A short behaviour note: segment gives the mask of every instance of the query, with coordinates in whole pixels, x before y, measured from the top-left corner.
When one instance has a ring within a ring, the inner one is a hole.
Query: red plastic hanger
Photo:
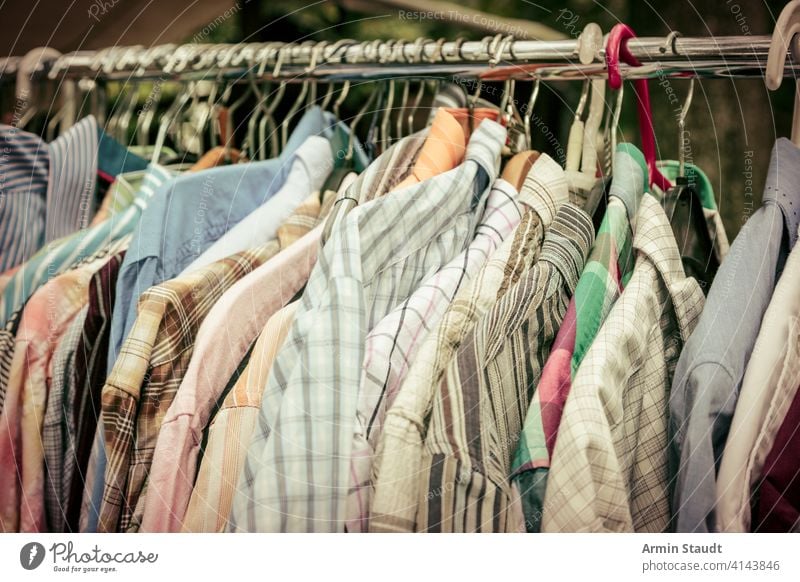
[[[654,132],[647,79],[636,79],[634,83],[636,92],[638,97],[637,106],[643,154],[649,171],[650,185],[654,185],[666,192],[672,185],[666,177],[656,168],[656,152]],[[632,54],[627,46],[627,40],[636,37],[635,33],[628,25],[618,24],[613,27],[608,36],[605,53],[609,84],[612,89],[619,89],[622,84],[619,64],[621,59],[630,66],[642,66],[640,62]]]

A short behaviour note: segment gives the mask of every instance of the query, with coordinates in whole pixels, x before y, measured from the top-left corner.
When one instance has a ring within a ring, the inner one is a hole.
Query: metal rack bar
[[[401,77],[447,77],[480,78],[485,80],[524,79],[535,75],[549,81],[605,77],[603,50],[599,52],[590,64],[581,63],[578,56],[579,40],[537,41],[494,37],[478,41],[389,41],[285,44],[281,43],[218,45],[164,45],[156,47],[115,47],[98,51],[77,51],[41,65],[33,76],[126,80],[132,78],[170,80],[209,78],[244,79],[251,75],[261,79],[303,80],[311,77],[323,80],[382,79]],[[680,77],[723,78],[763,76],[770,44],[770,36],[670,37],[632,39],[627,46],[645,66],[622,68],[626,78]],[[800,72],[800,65],[789,54],[785,74],[790,77]],[[9,57],[0,69],[0,77],[14,71],[14,57]]]

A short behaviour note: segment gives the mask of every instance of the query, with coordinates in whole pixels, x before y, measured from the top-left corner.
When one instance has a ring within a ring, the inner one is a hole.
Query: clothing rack
[[[550,81],[607,77],[603,48],[587,51],[580,38],[554,41],[519,40],[499,35],[479,41],[454,41],[419,39],[414,42],[394,40],[361,42],[345,40],[334,42],[210,44],[162,45],[150,48],[140,46],[107,48],[96,51],[75,51],[50,60],[40,60],[31,74],[34,78],[87,78],[110,81],[143,80],[195,80],[212,78],[244,81],[248,79],[298,81],[310,78],[333,81],[341,80],[442,77],[478,78],[489,81],[537,78]],[[633,38],[627,43],[631,52],[643,65],[638,67],[623,65],[621,71],[624,78],[764,78],[771,36],[682,37],[674,31],[668,37]],[[20,57],[9,57],[0,61],[0,78],[16,72]],[[789,52],[784,76],[796,76],[800,71],[800,63]]]

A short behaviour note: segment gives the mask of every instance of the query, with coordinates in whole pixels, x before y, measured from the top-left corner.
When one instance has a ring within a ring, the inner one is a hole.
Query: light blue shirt
[[[109,346],[108,369],[109,375],[124,340],[135,322],[139,296],[149,288],[177,276],[236,224],[272,197],[282,186],[290,169],[294,152],[312,135],[332,136],[334,127],[334,117],[315,106],[303,116],[279,157],[265,161],[219,167],[180,176],[163,185],[153,197],[143,214],[119,272]]]
[[[699,322],[683,349],[675,371],[670,401],[671,460],[675,486],[672,511],[674,528],[679,532],[706,532],[715,530],[716,477],[745,371],[760,329],[762,319],[789,253],[797,240],[800,221],[800,150],[785,138],[780,138],[774,146],[761,208],[753,214],[741,230],[716,275]]]

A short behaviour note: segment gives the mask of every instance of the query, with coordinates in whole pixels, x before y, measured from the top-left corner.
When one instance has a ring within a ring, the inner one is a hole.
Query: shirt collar
[[[785,138],[781,138],[776,141],[773,149],[763,197],[763,204],[776,204],[782,211],[789,238],[790,248],[794,247],[798,237],[798,228],[800,224],[800,149],[789,140]]]
[[[642,198],[636,221],[636,226],[633,244],[640,256],[645,255],[658,271],[672,298],[684,297],[683,290],[687,285],[698,285],[694,279],[686,277],[678,247],[670,223],[659,201],[653,195],[647,195]],[[677,299],[672,302],[680,326],[683,339],[687,340],[691,331],[684,326],[691,319],[688,315],[690,309],[695,307]],[[638,259],[635,269],[639,268]]]
[[[486,118],[473,132],[468,142],[465,157],[465,161],[473,161],[483,168],[487,175],[490,183],[496,179],[498,174],[501,151],[506,139],[506,129],[501,124]]]
[[[539,261],[547,261],[556,267],[562,275],[570,290],[574,290],[584,266],[590,250],[594,242],[595,234],[591,216],[574,204],[567,202],[559,207],[543,241]]]
[[[284,159],[294,154],[303,144],[309,137],[314,135],[328,137],[332,136],[332,127],[334,120],[330,114],[325,114],[320,107],[314,106],[307,110],[298,123],[295,129],[287,141],[286,147],[280,153],[279,158]]]
[[[565,172],[558,163],[546,154],[541,154],[529,171],[525,179],[519,195],[519,201],[533,209],[539,216],[544,227],[548,227],[552,222],[559,208],[569,200],[569,190]]]

